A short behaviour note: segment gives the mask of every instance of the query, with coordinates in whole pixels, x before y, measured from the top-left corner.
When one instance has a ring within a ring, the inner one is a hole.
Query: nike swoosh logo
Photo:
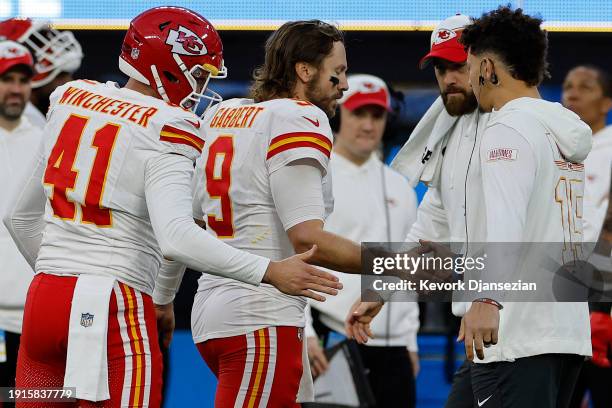
[[[185,121],[192,125],[193,126],[197,129],[200,129],[200,122],[198,121],[195,122],[190,120],[185,119]]]
[[[301,116],[305,119],[314,125],[314,126],[319,127],[320,123],[318,119],[314,120],[305,116]]]
[[[478,398],[477,404],[478,402],[478,407],[482,407],[493,395],[490,395],[490,396],[483,400],[482,403]]]

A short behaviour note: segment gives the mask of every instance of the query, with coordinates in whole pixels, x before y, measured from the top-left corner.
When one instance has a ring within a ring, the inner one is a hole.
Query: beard
[[[313,104],[323,110],[329,119],[333,118],[336,113],[336,109],[338,105],[337,100],[343,96],[341,91],[331,96],[325,95],[318,85],[320,82],[320,73],[317,73],[316,77],[306,84],[305,94],[307,101]]]
[[[473,92],[454,87],[449,87],[447,90],[441,93],[444,105],[449,115],[454,116],[460,116],[471,113],[478,107],[478,103]],[[448,93],[454,93],[456,92],[459,94],[455,94],[451,97],[449,97]],[[461,97],[458,96],[460,93]]]
[[[19,119],[24,112],[26,103],[25,99],[20,99],[22,100],[18,103],[7,104],[5,100],[0,105],[0,116],[1,116],[10,121],[14,121]]]

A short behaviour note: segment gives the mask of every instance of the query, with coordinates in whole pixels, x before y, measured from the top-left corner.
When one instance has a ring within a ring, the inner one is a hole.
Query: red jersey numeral
[[[73,114],[66,121],[50,154],[44,177],[44,183],[52,186],[53,190],[50,201],[55,216],[67,220],[76,220],[76,204],[67,198],[66,190],[74,190],[79,173],[73,168],[80,142],[89,118]],[[100,227],[108,227],[112,225],[112,213],[110,209],[102,207],[101,202],[110,161],[115,141],[121,126],[116,124],[108,123],[96,131],[91,146],[96,149],[96,153],[87,185],[84,203],[81,207],[82,213],[82,222],[93,224]]]
[[[72,190],[75,186],[78,175],[78,171],[72,168],[74,163],[82,134],[87,123],[88,118],[75,115],[71,115],[65,123],[62,128],[55,144],[50,154],[44,177],[44,183],[54,186],[50,201],[55,216],[63,219],[74,220],[76,215],[75,203],[69,201],[66,195],[66,190]]]
[[[231,238],[234,234],[232,202],[229,196],[229,191],[231,184],[231,175],[230,171],[234,153],[233,140],[232,136],[220,136],[210,145],[205,170],[207,192],[211,198],[220,200],[221,216],[210,214],[207,217],[207,225],[214,230],[219,238]],[[218,174],[214,171],[218,156],[222,156]]]

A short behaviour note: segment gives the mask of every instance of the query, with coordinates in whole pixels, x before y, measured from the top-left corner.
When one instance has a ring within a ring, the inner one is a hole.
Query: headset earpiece
[[[492,73],[491,76],[491,81],[490,79],[491,84],[495,85],[499,84],[497,83],[499,82],[497,77],[495,73]]]
[[[479,83],[482,87],[485,83],[485,80],[483,76],[481,74],[479,77]]]

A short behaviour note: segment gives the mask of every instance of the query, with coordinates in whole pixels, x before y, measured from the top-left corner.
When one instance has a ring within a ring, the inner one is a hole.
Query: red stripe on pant
[[[243,335],[209,340],[197,345],[199,352],[218,379],[218,383],[215,401],[215,408],[265,408],[289,408],[300,407],[296,402],[297,394],[302,373],[302,340],[300,328],[284,326],[280,327],[270,327]]]
[[[71,304],[77,277],[37,274],[31,283],[26,300],[21,341],[17,366],[17,387],[32,388],[62,387],[65,371],[68,335],[68,328]],[[131,344],[125,344],[121,332],[120,320],[124,321],[125,311],[120,305],[125,305],[124,299],[117,299],[113,290],[109,304],[109,316],[107,342],[107,348],[110,400],[98,402],[80,401],[76,405],[89,408],[111,408],[119,407],[123,396],[126,361],[133,361],[132,355],[126,355],[125,349],[131,349]],[[144,311],[144,318],[147,334],[150,339],[151,367],[151,383],[148,407],[159,407],[161,403],[161,378],[162,364],[161,355],[157,341],[155,312],[151,298],[145,294],[140,294]],[[64,408],[70,406],[65,403],[18,403],[17,407]],[[133,389],[135,384],[130,380],[128,390]],[[130,288],[134,295],[139,293]]]
[[[135,291],[127,285],[120,283],[119,285],[124,298],[125,306],[125,310],[124,314],[127,325],[127,331],[130,341],[130,347],[132,355],[132,386],[130,391],[129,402],[130,406],[137,407],[142,407],[144,395],[145,372],[146,368],[144,359],[143,338],[140,328],[138,313],[137,297]]]

